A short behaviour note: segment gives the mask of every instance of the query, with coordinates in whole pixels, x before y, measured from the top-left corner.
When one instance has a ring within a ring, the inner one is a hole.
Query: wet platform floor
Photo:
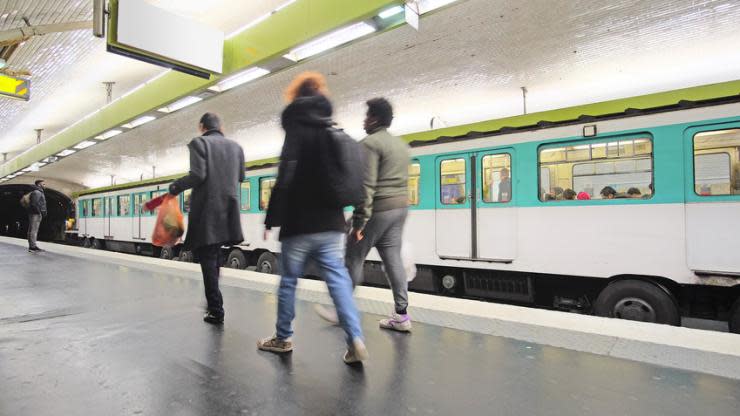
[[[342,364],[343,335],[340,329],[327,325],[314,314],[310,303],[298,301],[294,353],[282,356],[257,351],[255,341],[274,332],[275,296],[224,285],[226,324],[221,328],[202,323],[203,293],[200,281],[166,270],[145,271],[90,259],[86,260],[49,253],[31,254],[21,247],[0,243],[0,415],[465,415],[696,415],[740,415],[740,381],[417,323],[411,335],[378,330],[377,316],[365,314],[363,321],[371,360],[360,369]]]

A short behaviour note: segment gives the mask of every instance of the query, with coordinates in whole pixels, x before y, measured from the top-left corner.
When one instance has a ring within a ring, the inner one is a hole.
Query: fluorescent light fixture
[[[152,121],[157,119],[153,116],[142,116],[126,124],[122,125],[122,127],[130,129],[132,129]]]
[[[240,73],[229,77],[219,82],[214,86],[208,88],[213,91],[222,92],[251,81],[270,73],[270,71],[259,67],[254,67]]]
[[[47,163],[42,162],[38,162],[37,161],[36,166],[40,168],[41,167],[45,166]]]
[[[284,55],[285,58],[297,62],[351,41],[377,31],[374,27],[364,22],[359,22],[332,32],[291,50],[288,54]]]
[[[6,63],[5,59],[0,58],[0,69],[5,68],[7,64],[7,61]]]
[[[21,171],[19,172],[17,172],[13,175],[16,177],[26,174],[28,172]]]
[[[202,101],[202,98],[194,96],[187,96],[167,106],[160,108],[158,111],[165,113],[171,113],[188,106],[196,103]]]
[[[31,167],[26,167],[28,168],[22,169],[22,172],[29,172],[33,171],[33,168]]]
[[[94,141],[86,140],[79,143],[72,148],[80,150],[93,146],[97,143]]]
[[[457,1],[458,0],[421,0],[419,3],[419,14],[423,14],[428,12],[442,7]]]
[[[386,19],[401,13],[404,12],[404,7],[400,6],[395,6],[388,9],[382,11],[377,15],[382,19]]]
[[[121,130],[113,129],[95,137],[95,139],[100,140],[106,140],[117,135],[122,133],[122,131]]]
[[[76,151],[71,149],[66,149],[56,155],[60,157],[65,157],[70,155],[74,153],[76,153]]]

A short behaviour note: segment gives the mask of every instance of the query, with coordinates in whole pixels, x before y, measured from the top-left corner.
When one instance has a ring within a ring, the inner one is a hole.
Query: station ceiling
[[[197,119],[205,110],[221,114],[227,135],[241,143],[249,161],[277,155],[283,140],[278,117],[283,106],[280,94],[292,77],[303,70],[317,70],[327,75],[338,122],[353,135],[360,138],[365,99],[377,96],[390,97],[397,111],[393,130],[399,134],[522,114],[522,86],[528,89],[527,109],[532,112],[738,79],[740,72],[740,55],[736,53],[740,38],[736,23],[740,18],[740,3],[733,0],[656,0],[652,1],[624,0],[605,2],[594,0],[460,0],[448,8],[422,18],[420,32],[407,26],[381,33],[226,92],[125,133],[41,169],[38,174],[92,187],[110,185],[112,174],[118,184],[151,177],[155,166],[157,177],[188,170],[186,142],[195,135]],[[0,147],[20,139],[8,133],[22,130],[22,124],[11,123],[9,131],[0,126]],[[96,85],[84,100],[98,100],[87,107],[96,108],[104,96],[102,88]],[[73,69],[105,47],[100,45],[81,55],[70,65]],[[60,128],[86,113],[81,105],[73,117],[58,115]],[[32,105],[41,106],[55,98],[60,88],[50,87],[47,97]],[[140,81],[161,70],[143,67]],[[145,65],[127,60],[125,66]],[[230,5],[256,2],[231,1]],[[251,19],[241,15],[242,25]]]

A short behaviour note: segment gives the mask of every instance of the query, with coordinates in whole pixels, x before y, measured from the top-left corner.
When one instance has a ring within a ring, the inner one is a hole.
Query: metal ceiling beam
[[[19,43],[28,39],[34,36],[40,36],[53,33],[88,29],[92,29],[93,25],[93,21],[79,21],[77,22],[72,22],[53,24],[30,26],[13,29],[0,32],[0,46],[7,46]]]

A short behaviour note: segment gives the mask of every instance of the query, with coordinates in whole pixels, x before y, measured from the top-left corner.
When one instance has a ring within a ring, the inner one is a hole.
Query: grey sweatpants
[[[401,208],[386,211],[374,212],[365,227],[363,240],[357,242],[354,236],[350,236],[347,240],[346,264],[355,286],[363,283],[363,264],[370,250],[374,247],[378,250],[386,271],[391,289],[393,294],[396,312],[404,311],[408,305],[408,282],[401,255],[403,229],[408,212],[408,208]]]
[[[28,232],[27,239],[28,237],[29,248],[36,247],[37,241],[37,236],[39,229],[40,224],[42,220],[42,215],[38,214],[29,214],[29,221]]]

